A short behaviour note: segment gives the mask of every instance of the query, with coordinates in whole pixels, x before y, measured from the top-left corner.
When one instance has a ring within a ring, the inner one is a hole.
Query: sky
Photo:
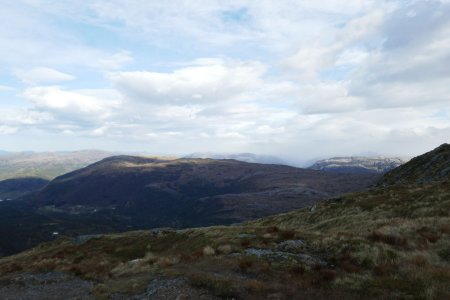
[[[166,1],[146,0],[0,0],[0,149],[11,151],[31,150],[46,151],[97,149],[116,151],[138,151],[157,154],[184,154],[194,152],[249,152],[274,155],[287,159],[299,161],[328,156],[374,154],[410,156],[420,154],[450,140],[450,0],[375,0],[304,0],[217,1],[213,0]]]

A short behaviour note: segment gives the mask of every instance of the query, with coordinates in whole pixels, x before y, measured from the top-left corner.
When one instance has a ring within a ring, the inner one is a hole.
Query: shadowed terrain
[[[168,226],[178,228],[236,223],[307,206],[324,199],[363,189],[374,182],[379,177],[371,175],[334,174],[279,165],[249,163],[231,160],[195,159],[163,159],[129,156],[117,156],[108,158],[84,168],[57,177],[43,188],[11,203],[0,204],[0,218],[3,232],[9,232],[10,238],[6,240],[0,240],[0,252],[8,254],[23,250],[40,242],[51,240],[60,235],[74,235],[112,232]]]
[[[41,178],[29,177],[23,178],[17,178],[0,181],[0,200],[4,201],[7,200],[12,200],[38,190],[45,186],[49,181]]]

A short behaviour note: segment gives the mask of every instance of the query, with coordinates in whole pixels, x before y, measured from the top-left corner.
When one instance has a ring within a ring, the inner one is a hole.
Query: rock
[[[81,245],[87,242],[92,239],[95,239],[103,237],[103,235],[101,234],[93,234],[91,235],[81,235],[76,237],[72,239],[73,244],[77,245]]]
[[[267,259],[267,260],[277,262],[290,261],[292,262],[303,263],[310,266],[317,265],[325,266],[327,263],[320,259],[307,254],[300,254],[302,253],[296,254],[287,252],[279,251],[274,251],[271,249],[267,249],[249,248],[244,251],[245,255],[251,256],[255,256]]]
[[[276,249],[280,251],[295,253],[300,253],[305,251],[306,248],[307,250],[307,245],[305,241],[301,240],[288,240],[281,243],[276,246]]]
[[[245,234],[239,234],[238,237],[241,238],[254,238],[257,236],[254,234],[247,234],[243,233]]]

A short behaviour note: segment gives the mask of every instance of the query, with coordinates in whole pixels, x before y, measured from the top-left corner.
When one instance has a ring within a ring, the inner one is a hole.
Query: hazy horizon
[[[449,141],[450,129],[450,0],[414,1],[287,1],[176,1],[170,2],[105,0],[81,1],[20,0],[3,4],[0,15],[0,151],[73,151],[81,149],[94,149],[116,152],[141,152],[159,155],[183,155],[199,152],[230,153],[252,153],[276,156],[289,161],[303,162],[324,157],[372,154],[407,157],[419,155]]]

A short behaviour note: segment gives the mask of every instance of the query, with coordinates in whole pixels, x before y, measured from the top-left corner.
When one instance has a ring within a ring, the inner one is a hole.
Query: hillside
[[[84,168],[57,177],[42,189],[12,203],[0,205],[0,224],[5,232],[10,232],[10,240],[0,240],[0,253],[9,254],[28,248],[40,242],[55,239],[54,231],[59,234],[72,236],[81,234],[104,233],[168,226],[178,228],[236,223],[307,206],[322,200],[349,192],[361,190],[373,183],[379,177],[371,176],[326,174],[321,172],[278,165],[253,164],[231,160],[191,159],[163,159],[128,156],[117,156],[108,158]]]
[[[36,178],[33,177],[29,178],[23,178],[9,179],[0,181],[0,201],[11,200],[25,195],[38,190],[45,186],[49,181],[41,178]]]
[[[223,218],[240,213],[244,214],[250,212],[256,217],[305,206],[318,200],[365,188],[375,180],[374,176],[337,175],[279,165],[253,164],[232,160],[192,159],[164,160],[151,158],[127,156],[118,156],[105,159],[88,167],[66,174],[55,179],[44,189],[29,198],[40,207],[51,205],[66,211],[75,206],[82,206],[86,209],[109,210],[113,208],[140,211],[148,206],[152,215],[145,214],[145,218],[154,220],[163,214],[154,208],[167,209],[168,220],[174,220],[174,217],[187,218],[184,214],[186,204],[190,209],[191,220],[189,225],[204,225],[207,218],[216,223],[213,219],[218,214]],[[238,222],[248,218],[237,216],[233,219],[228,217],[228,222]],[[230,205],[240,207],[237,213]],[[175,225],[164,223],[152,225]]]
[[[450,178],[450,144],[443,144],[437,148],[413,159],[408,163],[390,172],[384,176],[380,183],[381,185],[404,184],[426,184]]]
[[[54,297],[74,295],[88,299],[176,299],[221,299],[225,298],[248,299],[362,299],[448,299],[450,295],[450,183],[449,178],[440,176],[449,160],[440,160],[440,149],[426,157],[435,174],[426,184],[414,182],[381,187],[332,199],[307,208],[238,225],[179,230],[169,229],[138,231],[112,235],[85,236],[73,239],[63,238],[23,253],[0,260],[1,294],[6,295],[42,295],[51,290]],[[413,160],[404,166],[410,170],[406,177],[418,172],[412,165],[418,160]],[[51,283],[43,286],[38,284],[46,280]]]
[[[320,160],[314,163],[309,169],[318,170],[329,172],[349,173],[368,174],[382,174],[387,172],[405,163],[406,161],[400,158],[378,157],[336,157],[328,159]]]
[[[17,153],[9,152],[2,153],[0,156],[0,180],[24,177],[36,177],[50,180],[65,173],[81,168],[112,155],[111,153],[103,151],[93,150],[82,150],[84,151],[64,152],[44,152],[40,153],[36,152],[21,152]]]

